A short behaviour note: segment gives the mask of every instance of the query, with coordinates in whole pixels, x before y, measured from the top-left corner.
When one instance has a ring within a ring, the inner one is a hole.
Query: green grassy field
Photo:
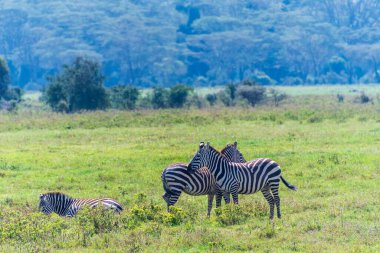
[[[380,251],[380,103],[371,104],[337,103],[333,96],[305,96],[298,99],[290,98],[280,107],[262,106],[255,108],[218,108],[198,110],[171,110],[128,112],[113,111],[63,115],[46,112],[21,111],[17,114],[1,113],[0,118],[0,251],[51,252],[58,250],[65,252],[215,252],[376,252]],[[182,196],[171,214],[166,214],[166,206],[161,197],[163,190],[160,176],[163,169],[172,162],[189,162],[201,140],[210,141],[215,148],[220,149],[227,143],[237,140],[240,149],[248,160],[260,157],[271,157],[281,165],[284,177],[300,189],[296,192],[290,191],[282,184],[280,188],[283,218],[270,225],[268,217],[268,207],[261,193],[240,196],[241,206],[224,207],[207,218],[207,197]],[[41,215],[37,210],[39,194],[49,191],[62,191],[74,197],[89,197],[108,196],[119,200],[126,209],[120,216],[99,210],[85,210],[73,219]]]

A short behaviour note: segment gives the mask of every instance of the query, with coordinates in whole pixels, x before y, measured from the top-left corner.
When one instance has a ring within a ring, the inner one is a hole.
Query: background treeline
[[[169,88],[155,86],[151,89],[140,89],[132,85],[117,85],[110,88],[106,88],[103,83],[105,78],[101,73],[101,65],[96,61],[86,58],[78,57],[72,64],[64,66],[61,72],[54,76],[48,77],[48,83],[43,90],[43,94],[41,100],[49,105],[54,111],[61,112],[74,112],[84,110],[93,110],[110,108],[123,110],[144,109],[150,109],[195,107],[199,108],[218,105],[227,106],[233,106],[237,105],[246,106],[254,106],[259,103],[266,102],[273,102],[276,107],[286,96],[272,89],[268,90],[262,86],[257,85],[255,82],[247,80],[236,84],[229,84],[217,92],[213,88],[207,95],[200,95],[194,91],[193,87],[183,84],[177,84]]]
[[[8,62],[11,82],[26,89],[40,89],[46,82],[46,78],[59,72],[63,63],[71,63],[77,56],[90,56],[102,63],[102,72],[108,78],[104,81],[107,86],[126,83],[142,87],[171,86],[177,83],[186,83],[200,85],[234,83],[249,79],[261,84],[276,84],[365,83],[380,82],[379,64],[380,56],[380,2],[376,0],[252,0],[230,1],[194,0],[184,1],[132,0],[94,1],[24,0],[3,0],[0,4],[0,53]]]

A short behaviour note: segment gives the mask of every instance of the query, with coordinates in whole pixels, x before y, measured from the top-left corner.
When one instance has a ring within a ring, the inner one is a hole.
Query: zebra
[[[214,195],[217,195],[217,202],[220,202],[223,195],[226,203],[230,202],[229,194],[225,194],[216,188],[215,180],[213,176],[207,168],[202,168],[194,173],[188,173],[188,164],[184,163],[175,163],[177,164],[172,164],[163,170],[161,177],[165,193],[161,196],[167,202],[167,211],[169,212],[171,206],[177,202],[182,192],[195,196],[208,195],[208,208],[207,215],[210,216]],[[237,142],[235,146],[229,146],[227,145],[222,154],[226,153],[227,157],[226,158],[232,161],[240,161],[232,159],[239,156],[234,154],[235,152],[239,152],[236,147]]]
[[[228,160],[232,162],[245,163],[246,161],[246,160],[243,155],[237,148],[237,143],[235,140],[234,144],[227,144],[225,148],[221,150],[221,152],[220,153],[224,155],[227,159]]]
[[[188,166],[188,171],[193,172],[198,171],[201,167],[207,166],[210,172],[214,175],[217,186],[220,190],[231,193],[235,204],[238,204],[238,194],[251,194],[261,190],[270,207],[270,220],[273,220],[274,214],[274,205],[276,205],[277,211],[277,217],[281,219],[280,200],[278,192],[279,184],[280,179],[289,189],[296,191],[296,187],[288,183],[281,175],[281,170],[279,164],[272,160],[267,158],[261,158],[251,161],[243,163],[236,163],[228,161],[224,156],[207,143],[206,145],[202,142],[201,142],[198,150],[192,159]],[[217,207],[219,207],[221,203],[217,203]]]
[[[54,212],[61,216],[72,217],[76,215],[80,208],[86,205],[91,207],[95,207],[102,204],[106,208],[113,209],[119,213],[123,210],[122,205],[113,199],[109,198],[104,198],[82,199],[75,199],[63,193],[59,192],[51,192],[49,193],[41,194],[39,204],[39,210],[46,214],[50,214]]]

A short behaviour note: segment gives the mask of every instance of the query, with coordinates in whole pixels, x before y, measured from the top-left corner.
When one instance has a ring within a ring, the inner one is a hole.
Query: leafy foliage
[[[186,85],[182,84],[178,84],[170,88],[169,97],[169,105],[173,108],[179,108],[183,107],[189,94],[189,92],[193,90],[192,88]]]
[[[131,85],[125,86],[121,85],[117,85],[119,86],[112,87],[110,91],[111,93],[110,99],[112,108],[121,109],[127,109],[131,110],[135,109],[136,105],[139,95],[139,90]]]
[[[0,57],[0,98],[5,97],[8,90],[9,78],[9,70],[7,65],[4,59]]]
[[[239,96],[240,96],[248,101],[250,105],[254,106],[259,103],[266,97],[265,94],[266,90],[264,87],[260,86],[253,86],[241,85],[243,86],[239,86],[238,91]]]
[[[162,87],[153,87],[151,102],[154,109],[164,108],[168,107],[168,100],[169,94],[168,90]]]
[[[285,1],[264,0],[216,3],[210,0],[203,0],[192,2],[164,1],[90,1],[80,0],[70,3],[63,3],[59,1],[23,1],[2,0],[3,6],[0,12],[0,33],[6,35],[0,39],[0,54],[5,56],[9,66],[12,82],[28,89],[41,87],[47,75],[58,72],[62,63],[68,64],[77,57],[86,55],[102,62],[107,85],[126,83],[141,86],[171,86],[177,83],[184,83],[200,85],[236,82],[246,79],[254,80],[259,84],[271,84],[368,83],[380,81],[378,72],[380,27],[378,20],[380,13],[380,5],[377,0]]]
[[[58,75],[49,79],[49,83],[44,92],[45,101],[56,111],[64,111],[73,112],[81,110],[88,110],[105,109],[108,105],[108,96],[103,85],[104,76],[100,72],[100,65],[95,61],[83,58],[77,58],[72,65],[65,65],[62,72]]]

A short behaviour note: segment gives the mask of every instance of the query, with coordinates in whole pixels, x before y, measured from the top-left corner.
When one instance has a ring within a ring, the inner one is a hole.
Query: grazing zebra
[[[166,201],[168,212],[170,206],[175,204],[178,200],[182,192],[195,196],[204,195],[208,195],[208,210],[207,215],[210,216],[214,195],[217,194],[217,202],[220,202],[223,194],[226,204],[230,202],[229,194],[224,194],[216,188],[215,180],[214,177],[207,168],[202,168],[194,173],[188,173],[188,164],[182,163],[176,163],[178,164],[173,164],[164,169],[161,176],[165,192],[162,197]],[[226,153],[228,159],[238,162],[240,160],[232,160],[239,155],[233,153],[237,152],[241,153],[237,150],[236,146],[229,146],[227,145],[222,154]]]
[[[86,205],[91,207],[95,207],[102,204],[106,208],[113,209],[118,212],[121,212],[123,209],[120,203],[119,203],[113,199],[109,198],[104,198],[82,199],[74,199],[69,196],[59,192],[50,192],[52,193],[40,194],[39,210],[46,214],[50,214],[50,213],[54,212],[61,216],[65,216],[72,217],[76,215],[80,208]]]
[[[265,158],[260,158],[244,163],[236,163],[228,161],[224,156],[207,143],[206,145],[201,141],[199,149],[189,164],[188,167],[189,172],[197,171],[202,167],[207,166],[209,170],[214,176],[216,181],[217,187],[223,191],[231,193],[235,204],[238,204],[238,194],[249,194],[261,191],[268,202],[270,207],[270,218],[272,221],[274,214],[274,205],[276,205],[278,218],[281,218],[280,205],[280,200],[278,192],[280,178],[286,186],[292,190],[296,190],[297,188],[286,181],[281,175],[281,170],[279,165],[273,160]]]

